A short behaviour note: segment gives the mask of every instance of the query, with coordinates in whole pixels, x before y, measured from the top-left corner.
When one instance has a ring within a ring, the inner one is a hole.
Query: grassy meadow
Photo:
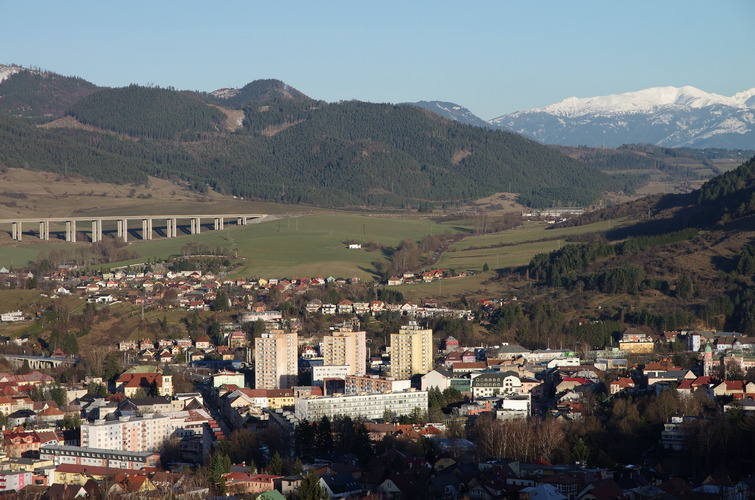
[[[365,249],[353,250],[347,248],[346,242],[374,243],[379,247],[394,247],[405,238],[419,241],[424,235],[433,234],[466,232],[470,230],[455,223],[440,223],[427,219],[421,219],[336,213],[290,217],[272,216],[262,222],[240,227],[229,223],[223,231],[216,231],[203,227],[201,234],[189,235],[179,231],[179,238],[166,239],[156,232],[152,241],[142,241],[131,235],[128,249],[136,254],[136,259],[107,265],[112,267],[180,256],[184,247],[191,242],[201,246],[218,246],[241,260],[241,265],[232,276],[357,276],[364,280],[373,278],[373,261],[388,257],[380,250],[370,252]],[[604,231],[625,221],[604,222],[568,228],[557,228],[542,222],[528,222],[518,228],[493,234],[469,235],[449,247],[434,267],[480,272],[486,263],[492,270],[526,265],[534,254],[556,250],[571,236]],[[11,241],[4,233],[0,238],[0,265],[20,267],[54,249],[70,249],[88,246],[87,242],[68,244],[57,240],[41,242],[32,236],[20,243]],[[475,278],[466,286],[478,287],[481,279]],[[163,226],[165,221],[155,220],[155,228]]]
[[[628,221],[602,221],[587,225],[562,228],[557,228],[544,222],[532,221],[511,230],[496,233],[470,236],[452,245],[441,257],[438,266],[446,269],[481,271],[487,262],[490,269],[501,269],[526,265],[535,254],[555,251],[567,242],[567,238],[584,234],[604,232],[608,230],[628,223]]]
[[[241,227],[228,223],[223,231],[215,231],[202,228],[201,234],[185,235],[170,239],[157,236],[151,242],[130,238],[129,249],[137,254],[137,259],[110,264],[106,267],[130,264],[182,255],[182,249],[191,242],[205,247],[214,245],[228,250],[237,257],[243,259],[243,265],[233,274],[243,276],[315,276],[319,275],[352,276],[368,279],[372,277],[372,262],[386,256],[380,251],[350,250],[344,242],[354,241],[366,244],[372,241],[379,246],[394,247],[404,238],[418,240],[430,233],[456,232],[458,228],[425,220],[342,214],[328,214],[274,219]],[[53,248],[73,248],[90,244],[86,243],[69,244],[56,242],[41,242],[33,237],[26,238],[22,243],[13,242],[6,236],[8,245],[0,245],[0,265],[22,266]]]

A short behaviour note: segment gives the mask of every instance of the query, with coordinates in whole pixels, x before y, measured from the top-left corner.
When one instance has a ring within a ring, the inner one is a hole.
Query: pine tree
[[[283,471],[283,462],[279,452],[276,451],[268,465],[268,470],[269,474],[276,475],[282,475]]]
[[[319,485],[319,476],[314,470],[310,470],[304,477],[298,489],[297,500],[328,500],[330,495]]]

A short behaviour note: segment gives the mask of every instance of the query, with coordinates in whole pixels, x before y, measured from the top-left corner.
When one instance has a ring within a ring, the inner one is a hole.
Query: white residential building
[[[416,322],[410,321],[409,326],[401,327],[398,333],[391,335],[390,355],[391,369],[391,376],[397,379],[408,379],[417,374],[426,374],[433,369],[432,329],[421,329]]]
[[[498,410],[496,410],[496,418],[500,420],[523,419],[528,419],[531,415],[531,394],[527,393],[528,394],[508,394],[501,398],[500,399],[500,405]]]
[[[213,387],[217,388],[223,385],[235,385],[236,387],[243,388],[245,387],[245,377],[243,373],[223,370],[212,375]]]
[[[51,460],[56,467],[62,464],[70,464],[100,467],[108,467],[119,469],[141,469],[145,467],[154,466],[160,457],[158,452],[134,452],[73,446],[55,445],[45,444],[40,449],[40,459],[44,461]]]
[[[511,371],[503,372],[483,373],[473,377],[471,384],[472,391],[474,399],[484,398],[511,393],[522,393],[522,381],[516,372]]]
[[[22,311],[18,310],[19,311],[4,313],[0,315],[0,321],[5,322],[19,322],[24,320],[24,315]]]
[[[331,419],[338,415],[348,416],[353,419],[362,418],[369,420],[375,420],[382,419],[387,409],[392,411],[396,416],[409,415],[416,407],[425,412],[428,407],[428,393],[424,391],[404,391],[378,394],[339,395],[320,397],[295,397],[295,414],[300,420],[317,421],[326,416]]]
[[[352,325],[348,325],[344,324],[330,334],[324,336],[321,349],[324,365],[335,366],[341,366],[345,365],[350,367],[349,375],[364,375],[366,372],[366,359],[367,355],[366,346],[366,332],[354,329]]]
[[[580,366],[581,360],[578,356],[572,356],[570,357],[563,357],[555,358],[551,360],[546,364],[547,368],[565,367],[569,367]]]
[[[170,417],[154,414],[141,418],[120,417],[117,421],[97,420],[94,424],[82,423],[81,428],[81,446],[103,449],[138,452],[149,451],[158,451],[172,434],[173,430]]]
[[[322,386],[325,379],[340,379],[344,380],[346,376],[350,374],[351,370],[351,366],[347,365],[343,365],[329,366],[326,365],[322,366],[312,366],[312,379],[311,384],[313,385]]]
[[[275,330],[268,333],[264,333],[255,339],[255,388],[260,389],[287,389],[296,385],[298,377],[298,336],[296,332],[285,332],[281,330]]]
[[[33,484],[32,479],[32,472],[21,470],[0,470],[0,492],[14,491],[18,492],[26,486]]]

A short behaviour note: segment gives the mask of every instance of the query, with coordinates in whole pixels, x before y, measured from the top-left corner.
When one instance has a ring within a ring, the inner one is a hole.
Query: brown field
[[[150,178],[148,186],[138,185],[116,185],[88,180],[75,175],[64,176],[55,173],[32,170],[8,168],[6,172],[0,174],[0,219],[19,217],[45,217],[94,214],[113,215],[184,213],[267,213],[271,214],[313,212],[322,211],[313,207],[284,205],[238,199],[212,192],[201,194],[190,191],[184,185],[163,179]]]

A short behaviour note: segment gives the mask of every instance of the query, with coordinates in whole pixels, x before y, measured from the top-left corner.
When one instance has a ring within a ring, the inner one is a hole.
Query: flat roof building
[[[280,329],[263,334],[255,339],[255,389],[287,389],[296,385],[298,377],[298,336],[296,332],[285,332]]]
[[[433,368],[432,329],[421,329],[416,322],[412,321],[407,326],[400,328],[399,333],[391,334],[390,359],[391,367],[390,372],[392,377],[398,379],[408,379],[417,374],[424,374],[430,372]]]
[[[372,394],[340,395],[322,397],[303,397],[295,399],[295,414],[300,420],[316,421],[326,416],[331,419],[337,415],[348,416],[352,418],[363,418],[369,420],[375,420],[382,419],[386,410],[391,410],[395,416],[410,415],[414,409],[419,408],[422,412],[427,411],[428,405],[428,393],[424,391],[410,391]]]

